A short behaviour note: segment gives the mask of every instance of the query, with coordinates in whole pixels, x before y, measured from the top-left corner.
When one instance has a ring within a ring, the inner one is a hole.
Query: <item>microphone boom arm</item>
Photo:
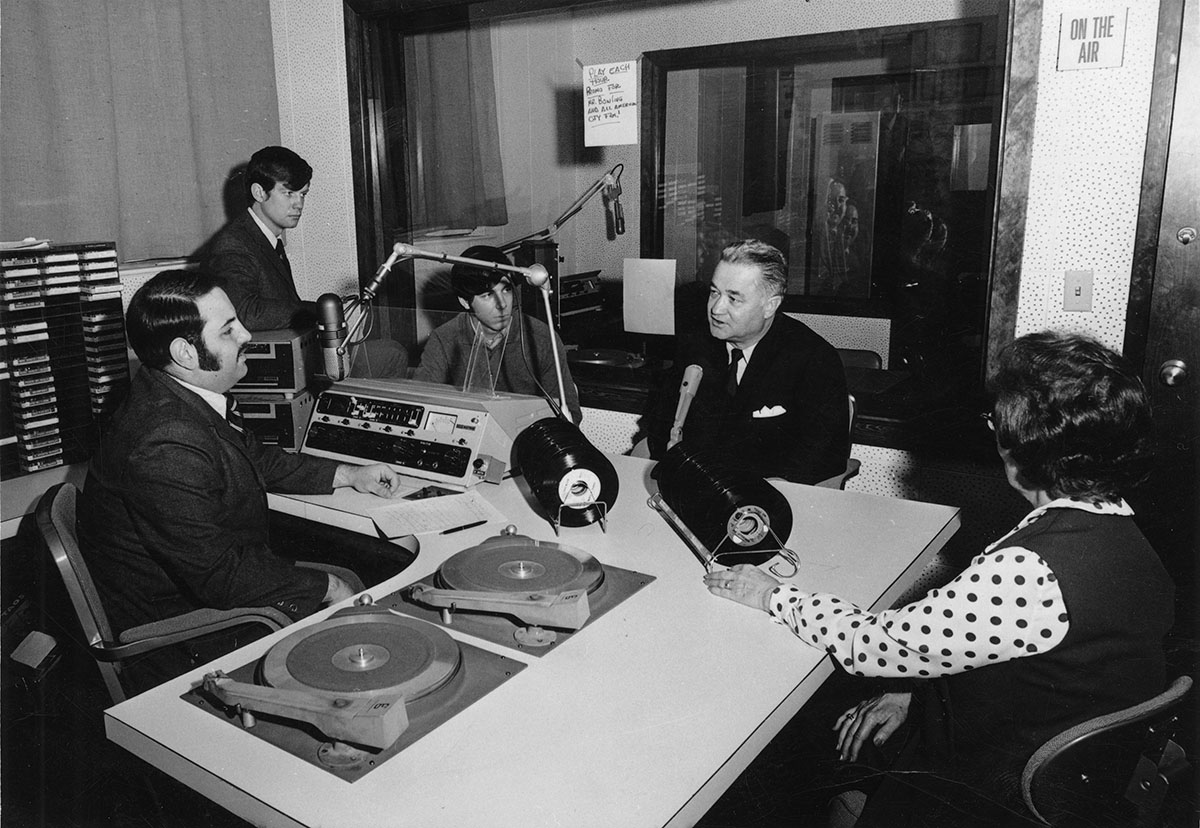
[[[516,249],[524,242],[530,240],[545,240],[551,238],[572,218],[583,208],[590,199],[603,190],[620,193],[619,179],[624,168],[624,164],[618,164],[591,184],[550,226],[501,245],[499,249],[507,253]]]

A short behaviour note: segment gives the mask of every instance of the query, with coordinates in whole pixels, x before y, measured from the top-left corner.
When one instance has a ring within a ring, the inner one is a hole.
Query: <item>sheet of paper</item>
[[[624,260],[623,277],[623,319],[625,332],[667,335],[675,335],[674,305],[674,295],[676,284],[676,259],[638,259],[628,258]]]
[[[388,505],[372,510],[370,516],[378,528],[388,539],[393,538],[448,530],[475,524],[506,521],[505,516],[473,489],[464,493],[414,500],[394,501]]]
[[[591,147],[595,146],[636,144],[638,139],[637,90],[636,62],[630,60],[607,64],[583,66],[583,79],[585,110],[585,146]]]

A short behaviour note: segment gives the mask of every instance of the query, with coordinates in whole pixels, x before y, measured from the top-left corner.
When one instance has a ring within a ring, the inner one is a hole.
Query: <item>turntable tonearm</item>
[[[245,730],[352,783],[520,671],[524,664],[456,640],[436,625],[402,615],[385,604],[374,604],[364,595],[362,604],[339,610],[325,620],[292,633],[275,644],[259,662],[236,669],[233,676],[213,672],[183,698],[239,725]]]
[[[595,557],[577,548],[560,543],[539,541],[517,533],[516,527],[509,525],[500,534],[450,556],[432,576],[401,591],[405,612],[447,626],[451,625],[488,640],[539,654],[567,637],[653,580],[651,576],[601,564]]]
[[[449,635],[449,628],[533,655],[542,655],[654,580],[651,576],[604,565],[582,550],[521,535],[510,525],[499,535],[450,555],[433,578],[405,587],[375,602],[369,596],[279,640],[258,662],[235,669],[232,675],[213,672],[183,698],[346,780],[353,782],[522,670],[526,665]]]

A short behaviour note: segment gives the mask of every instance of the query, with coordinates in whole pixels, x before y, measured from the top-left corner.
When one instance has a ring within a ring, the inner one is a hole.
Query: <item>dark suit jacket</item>
[[[228,222],[210,241],[202,267],[220,279],[243,325],[250,331],[274,330],[284,328],[306,328],[316,323],[314,304],[302,302],[297,292],[292,275],[247,210],[243,211]]]
[[[650,408],[647,429],[652,458],[664,454],[679,396],[678,389],[686,365],[698,364],[705,372],[683,428],[683,445],[690,451],[713,450],[726,460],[762,477],[780,477],[802,483],[815,483],[843,472],[849,453],[849,422],[847,390],[843,366],[834,348],[804,324],[780,313],[756,346],[732,401],[723,390],[728,360],[725,343],[707,334],[682,338],[674,367]]]
[[[291,274],[247,210],[228,222],[207,245],[202,266],[211,274],[219,278],[243,325],[252,332],[287,328],[308,330],[317,322],[316,304],[300,300]],[[351,375],[366,377],[403,377],[407,375],[408,353],[402,346],[392,340],[372,339],[354,348]]]
[[[318,609],[329,584],[325,572],[296,567],[269,548],[267,490],[297,493],[330,493],[337,462],[262,446],[251,434],[239,434],[202,399],[161,372],[143,367],[134,377],[128,398],[104,430],[80,499],[77,517],[81,546],[115,632],[203,607],[274,606],[296,619]]]

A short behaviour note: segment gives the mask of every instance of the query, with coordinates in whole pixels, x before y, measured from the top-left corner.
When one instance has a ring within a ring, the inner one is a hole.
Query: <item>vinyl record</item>
[[[792,526],[792,511],[785,497],[765,480],[733,467],[711,454],[686,450],[681,443],[669,450],[655,469],[661,497],[687,527],[704,545],[709,553],[718,553],[716,562],[726,566],[741,563],[760,564],[774,556],[790,535]]]
[[[559,544],[539,541],[520,535],[502,535],[461,551],[445,561],[439,569],[437,579],[442,588],[472,591],[501,592],[537,592],[552,593],[578,589],[594,594],[604,580],[604,571],[597,559],[579,549]]]
[[[340,612],[323,621],[298,631],[278,642],[265,656],[261,668],[263,680],[271,687],[342,697],[369,697],[384,689],[403,693],[407,699],[413,700],[434,692],[452,679],[460,667],[462,656],[457,643],[441,628],[423,621],[404,617],[376,608]]]
[[[514,449],[520,469],[535,497],[552,520],[567,526],[584,526],[604,518],[615,503],[618,491],[618,477],[610,461],[586,439],[578,427],[562,419],[550,417],[535,422],[523,430],[516,439]]]

